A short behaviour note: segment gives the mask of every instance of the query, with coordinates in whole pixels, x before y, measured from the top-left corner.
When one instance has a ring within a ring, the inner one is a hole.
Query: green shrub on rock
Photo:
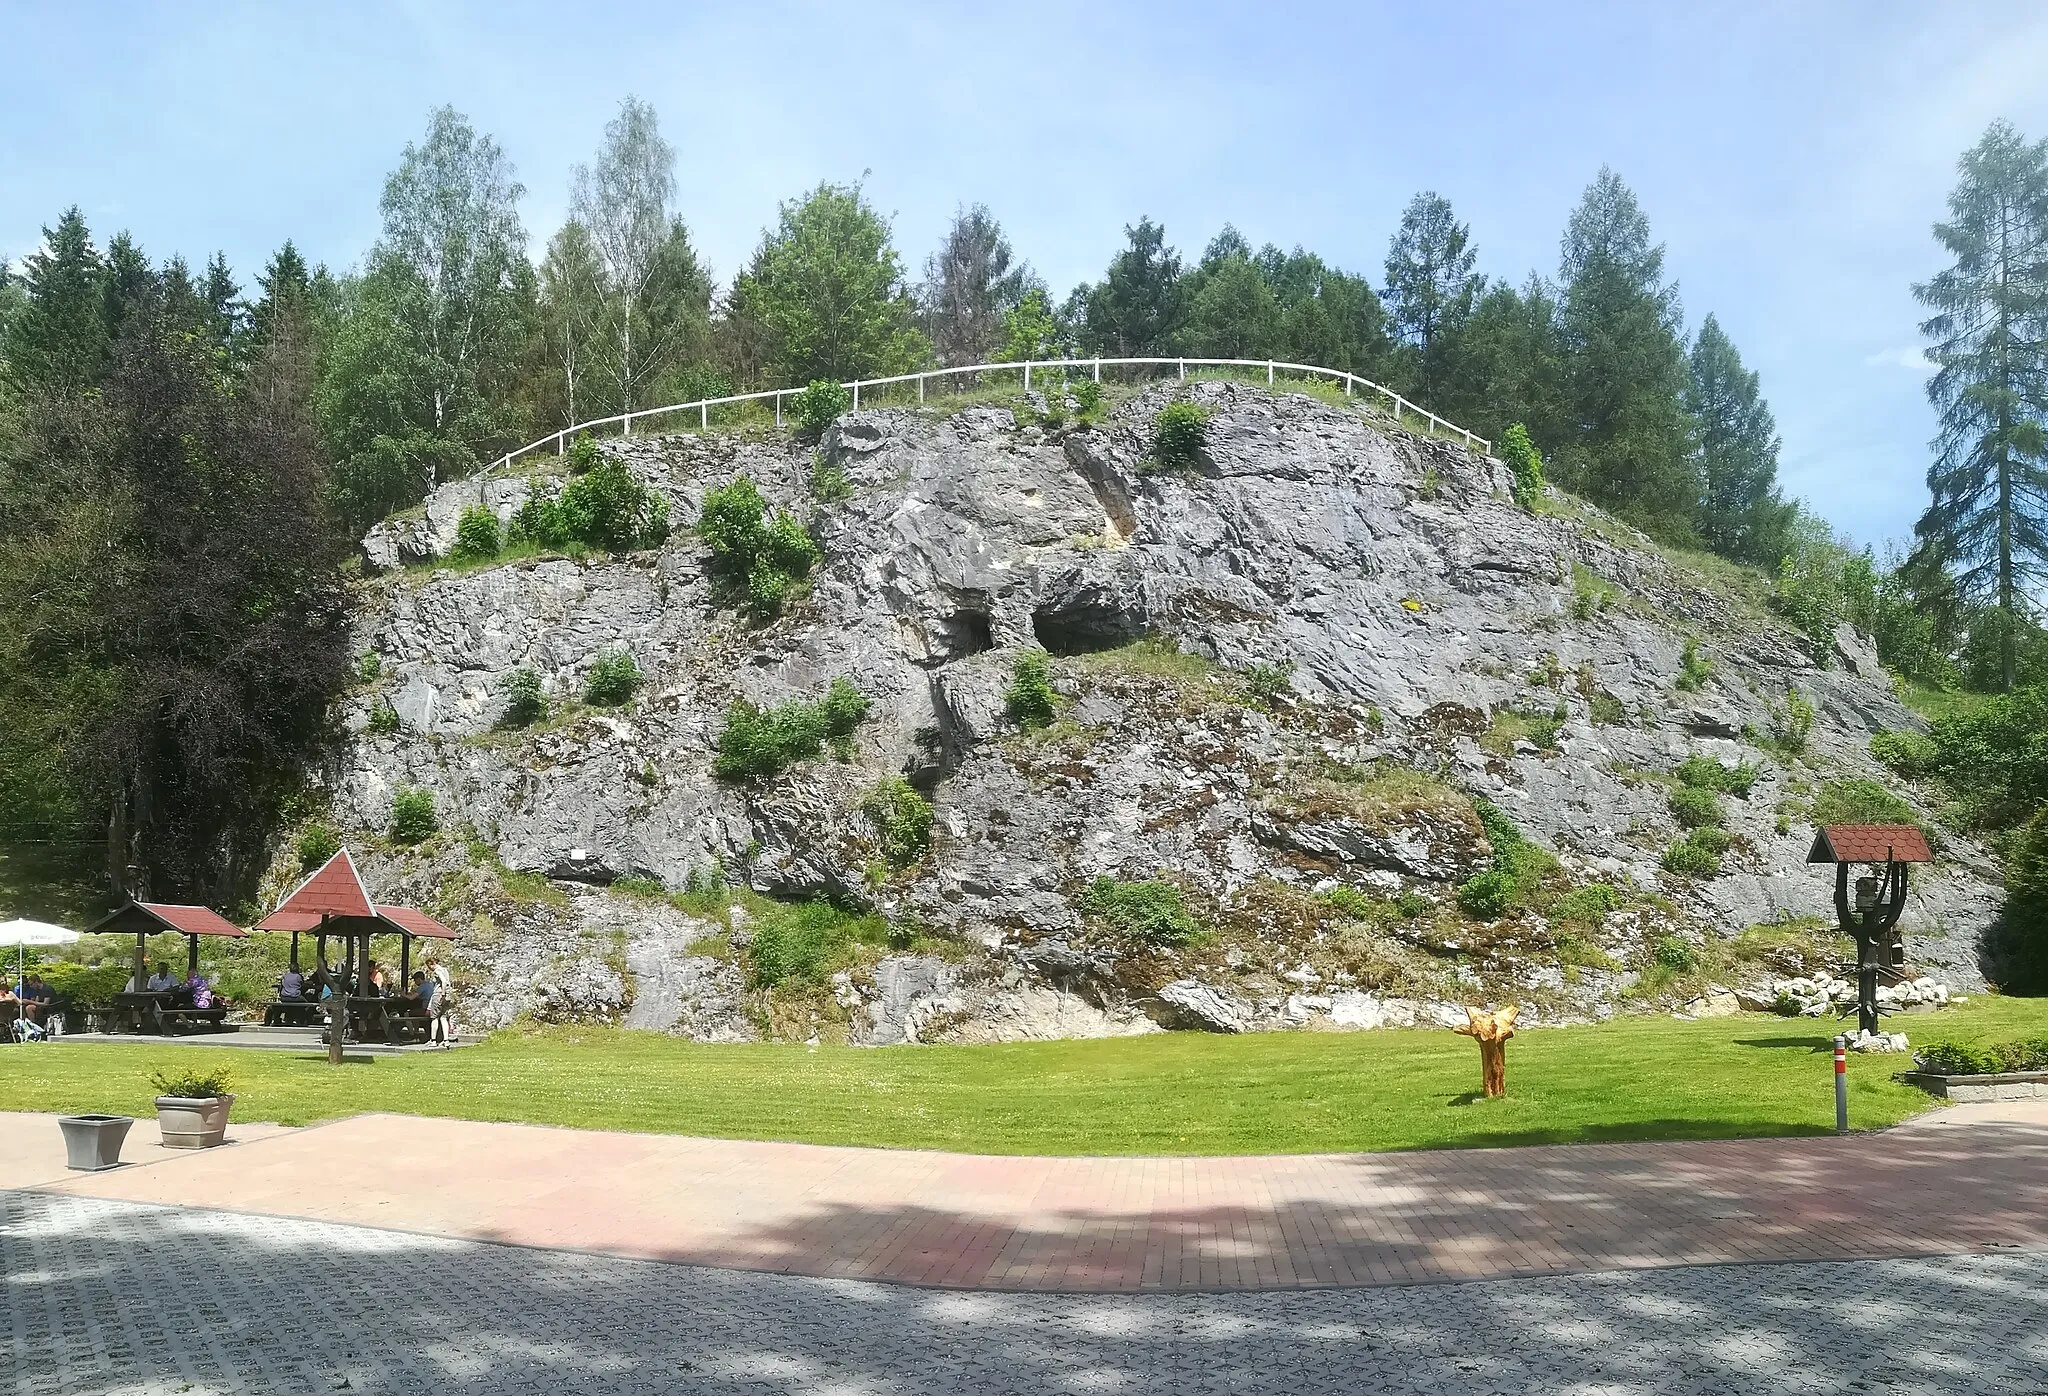
[[[1680,937],[1668,935],[1658,939],[1652,947],[1652,959],[1655,964],[1665,969],[1683,973],[1691,971],[1697,965],[1697,955],[1692,945]]]
[[[511,671],[500,684],[505,697],[505,706],[500,725],[510,728],[522,727],[544,718],[547,712],[548,704],[540,676],[529,667]]]
[[[1670,792],[1668,804],[1671,812],[1682,828],[1694,829],[1721,824],[1724,817],[1718,793],[1713,790],[1681,784]]]
[[[1174,946],[1189,943],[1201,934],[1200,926],[1186,907],[1181,890],[1175,884],[1162,880],[1123,881],[1099,875],[1079,899],[1082,913],[1129,937],[1151,945]]]
[[[416,844],[433,836],[440,828],[432,791],[422,787],[402,787],[393,796],[389,832],[393,841],[402,844]]]
[[[837,382],[818,380],[790,397],[790,410],[800,435],[816,440],[841,415],[850,409],[851,401],[849,390]]]
[[[1706,878],[1718,876],[1722,870],[1720,853],[1698,837],[1704,830],[1695,830],[1693,834],[1669,846],[1662,855],[1661,864],[1666,871],[1678,874]]]
[[[503,539],[500,525],[495,513],[486,506],[473,505],[464,509],[458,521],[457,534],[450,556],[457,561],[484,561],[497,557],[502,549]]]
[[[1051,683],[1049,654],[1039,648],[1026,651],[1017,658],[1012,667],[1012,680],[1005,697],[1006,712],[1027,731],[1051,726],[1057,714],[1057,695]]]
[[[916,862],[928,848],[934,813],[931,804],[901,776],[892,776],[879,783],[864,799],[863,808],[875,825],[883,852],[891,864],[900,868]]]
[[[1292,681],[1296,666],[1292,660],[1282,660],[1277,663],[1256,662],[1245,667],[1243,674],[1247,690],[1254,701],[1262,706],[1269,707],[1281,696],[1292,691]]]
[[[712,770],[717,777],[731,782],[772,777],[799,761],[818,756],[829,742],[841,759],[851,759],[853,732],[868,710],[871,701],[846,678],[835,678],[827,692],[817,703],[799,699],[766,709],[744,700],[736,700],[728,710],[724,728],[720,732]]]
[[[598,465],[602,456],[595,440],[587,431],[578,434],[570,444],[566,453],[567,465],[572,476],[580,476],[588,473]]]
[[[339,851],[340,843],[337,833],[331,826],[322,822],[315,822],[308,825],[301,833],[297,842],[296,851],[302,871],[310,871],[322,865]]]
[[[815,540],[795,517],[782,509],[771,512],[752,478],[742,474],[723,486],[706,493],[697,530],[711,550],[714,571],[744,590],[748,607],[763,617],[779,614],[793,587],[809,576],[821,556]]]
[[[1153,470],[1165,472],[1189,472],[1198,469],[1207,442],[1208,410],[1192,402],[1175,402],[1164,407],[1155,418],[1152,451],[1148,463]]]
[[[762,913],[754,923],[747,953],[749,986],[759,989],[822,984],[855,944],[889,944],[889,928],[880,916],[850,912],[821,899],[802,904],[777,906]]]
[[[1908,731],[1880,731],[1870,740],[1869,749],[1873,757],[1890,769],[1910,778],[1918,778],[1933,774],[1939,766],[1940,752],[1933,738],[1924,733]]]
[[[594,663],[586,681],[584,693],[585,701],[595,706],[619,706],[629,701],[642,683],[642,673],[629,651],[615,650],[604,654]]]
[[[1614,887],[1605,883],[1592,883],[1574,889],[1560,898],[1551,910],[1555,920],[1598,926],[1609,913],[1620,909],[1624,901],[1622,894]]]
[[[1811,814],[1815,825],[1862,824],[1920,824],[1918,816],[1907,802],[1875,780],[1859,777],[1826,782],[1818,791],[1811,804]]]
[[[1509,468],[1512,480],[1511,491],[1514,502],[1525,511],[1535,512],[1545,490],[1542,458],[1522,423],[1514,423],[1507,429],[1502,442],[1502,458]]]
[[[603,458],[557,491],[537,480],[512,521],[512,536],[549,548],[592,547],[618,552],[659,545],[670,535],[667,498],[646,488],[621,461]]]
[[[1506,914],[1516,903],[1516,880],[1510,873],[1496,868],[1475,875],[1459,887],[1457,897],[1460,907],[1470,916],[1483,920],[1495,920]]]
[[[1748,762],[1729,767],[1708,757],[1696,754],[1687,758],[1673,773],[1681,785],[1703,791],[1719,791],[1745,798],[1759,776],[1758,768]]]

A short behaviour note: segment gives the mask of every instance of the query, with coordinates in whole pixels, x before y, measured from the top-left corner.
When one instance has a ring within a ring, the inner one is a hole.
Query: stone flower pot
[[[66,1145],[68,1169],[96,1171],[118,1167],[125,1138],[134,1121],[131,1117],[97,1114],[60,1117],[59,1124]]]
[[[175,1148],[206,1148],[223,1144],[231,1107],[236,1097],[229,1095],[204,1098],[160,1096],[155,1099],[163,1146]]]

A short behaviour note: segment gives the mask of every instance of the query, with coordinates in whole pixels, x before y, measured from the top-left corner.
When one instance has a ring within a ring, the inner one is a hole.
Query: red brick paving
[[[8,1116],[0,1134],[0,1183],[135,1201],[257,1212],[713,1266],[971,1288],[1113,1291],[1395,1284],[1737,1261],[1872,1258],[2048,1246],[2048,1101],[1949,1109],[1881,1134],[1820,1138],[1614,1144],[1380,1154],[1186,1158],[987,1157],[580,1131],[392,1116],[366,1116],[102,1175],[72,1175],[25,1161],[39,1139],[62,1165],[52,1117]]]

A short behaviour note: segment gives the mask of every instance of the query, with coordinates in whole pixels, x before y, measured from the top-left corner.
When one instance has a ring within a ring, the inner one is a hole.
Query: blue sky
[[[0,0],[10,76],[0,92],[0,256],[19,258],[66,205],[79,203],[100,236],[127,227],[154,257],[224,250],[245,280],[286,236],[337,268],[355,262],[376,234],[380,182],[436,104],[450,102],[504,145],[528,190],[522,211],[536,247],[563,216],[570,173],[628,92],[652,100],[680,154],[681,209],[721,278],[746,259],[778,201],[823,180],[866,179],[912,265],[920,264],[958,201],[986,201],[1055,289],[1099,274],[1129,222],[1148,213],[1191,255],[1228,219],[1256,242],[1298,243],[1376,279],[1398,211],[1418,188],[1438,189],[1470,224],[1483,271],[1520,281],[1532,267],[1552,274],[1565,215],[1603,162],[1635,188],[1680,285],[1690,325],[1714,311],[1762,378],[1784,437],[1784,482],[1860,541],[1905,536],[1922,504],[1930,418],[1911,286],[1941,265],[1932,236],[1961,152],[2001,115],[2036,138],[2048,132],[2048,7],[2035,4],[1460,4],[911,5],[459,4],[57,6]]]

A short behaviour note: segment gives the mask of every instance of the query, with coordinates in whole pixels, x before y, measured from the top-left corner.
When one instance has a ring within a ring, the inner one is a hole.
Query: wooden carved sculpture
[[[1518,1015],[1518,1005],[1512,1004],[1491,1014],[1477,1008],[1467,1007],[1468,1023],[1454,1029],[1457,1033],[1473,1037],[1478,1043],[1481,1055],[1484,1095],[1489,1098],[1500,1098],[1505,1092],[1505,1042],[1514,1035],[1513,1025]]]

